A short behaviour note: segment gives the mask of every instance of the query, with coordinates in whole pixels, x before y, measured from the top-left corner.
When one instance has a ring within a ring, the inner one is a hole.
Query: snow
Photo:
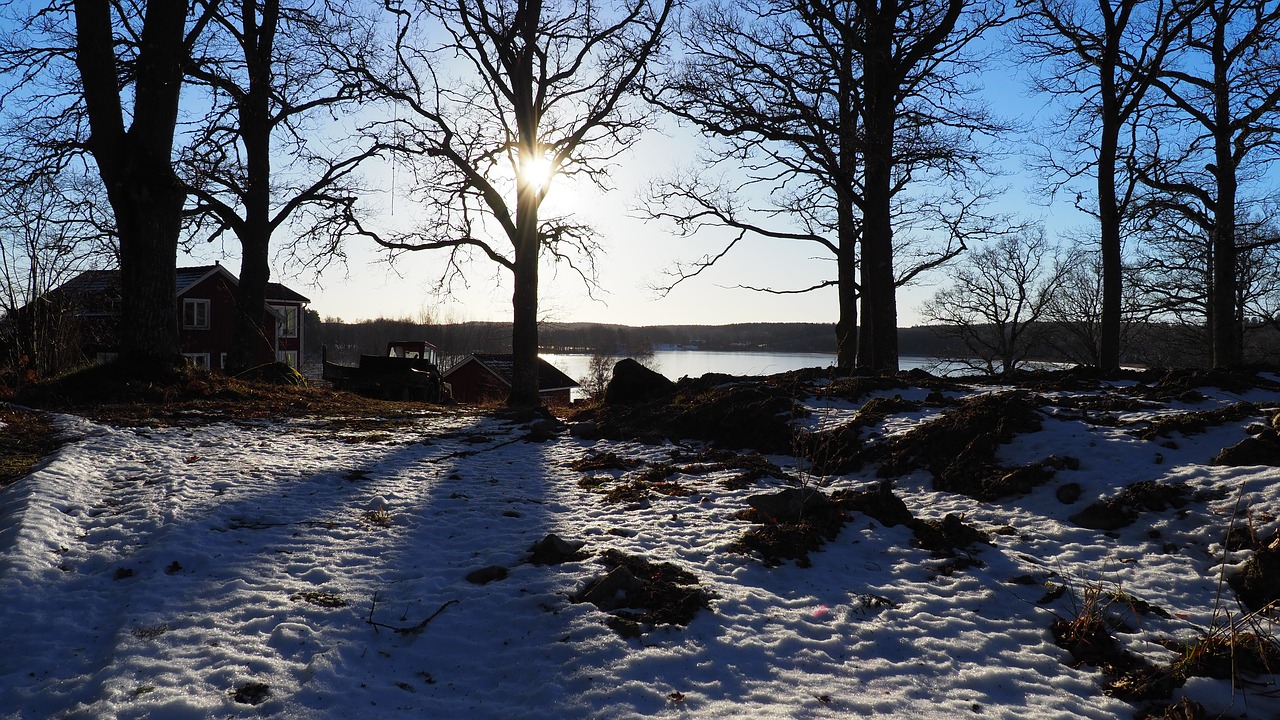
[[[595,451],[656,463],[669,460],[673,446],[586,440],[564,433],[545,443],[523,441],[528,426],[470,411],[425,412],[410,428],[374,436],[317,419],[150,428],[117,427],[63,414],[55,420],[68,443],[0,497],[0,718],[578,718],[687,717],[1132,718],[1137,706],[1104,694],[1099,670],[1072,664],[1048,632],[1054,617],[1069,617],[1087,585],[1097,584],[1164,607],[1173,617],[1127,617],[1139,630],[1119,637],[1134,652],[1163,663],[1173,656],[1157,639],[1190,639],[1239,607],[1220,577],[1240,567],[1249,553],[1225,553],[1221,541],[1231,523],[1247,521],[1270,533],[1280,512],[1280,469],[1212,467],[1208,458],[1244,437],[1250,418],[1174,440],[1172,448],[1130,435],[1128,424],[1164,410],[1120,413],[1118,427],[1087,425],[1073,413],[1045,410],[1043,431],[1020,435],[1000,450],[999,461],[1015,466],[1054,454],[1078,457],[1080,465],[1020,498],[988,503],[934,490],[926,471],[895,480],[895,491],[919,519],[957,515],[993,535],[976,555],[986,564],[949,573],[900,526],[886,528],[860,513],[803,568],[793,562],[772,568],[729,548],[749,525],[734,518],[747,497],[785,484],[768,478],[751,488],[727,491],[719,483],[733,471],[680,477],[693,496],[656,496],[643,508],[611,503],[578,484],[585,474],[622,475],[623,471],[575,472],[569,464]],[[610,548],[688,569],[715,598],[687,627],[660,627],[636,639],[619,637],[594,605],[569,599],[603,569],[595,558]],[[1141,480],[1180,481],[1221,498],[1145,515],[1140,522],[1110,534],[1077,526],[1066,518],[1092,499]],[[1267,677],[1250,684],[1194,677],[1181,691],[1216,713],[1256,719],[1280,717],[1280,696]],[[584,542],[592,558],[544,567],[523,562],[532,544],[549,533]],[[856,406],[815,399],[811,429],[849,421]],[[872,467],[846,476],[805,479],[831,489],[868,487],[879,481]],[[878,432],[899,433],[939,411],[892,414]],[[469,572],[494,565],[509,569],[508,577],[479,585],[465,580]],[[1065,506],[1054,493],[1066,481],[1081,484],[1083,501]],[[1181,410],[1221,407],[1241,398],[1206,388],[1207,401]],[[1068,586],[1062,597],[1044,604],[1048,582]],[[1279,398],[1256,391],[1246,399],[1274,406]],[[795,472],[794,458],[772,457]]]

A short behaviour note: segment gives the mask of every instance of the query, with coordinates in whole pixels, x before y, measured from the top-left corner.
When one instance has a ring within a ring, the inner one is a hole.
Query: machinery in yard
[[[388,341],[386,355],[362,354],[356,367],[328,362],[326,349],[322,348],[322,377],[336,389],[349,391],[370,397],[392,400],[413,400],[437,403],[451,402],[452,397],[449,385],[442,381],[436,346],[424,341]]]

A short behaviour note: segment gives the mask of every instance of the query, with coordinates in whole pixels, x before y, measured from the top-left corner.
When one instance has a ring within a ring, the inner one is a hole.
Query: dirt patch
[[[1113,497],[1095,502],[1068,518],[1081,527],[1107,531],[1117,530],[1132,524],[1143,511],[1162,511],[1172,508],[1184,508],[1192,496],[1191,488],[1183,483],[1164,484],[1153,481],[1143,481],[1129,486]]]
[[[754,523],[754,527],[744,533],[730,548],[734,551],[758,556],[765,565],[772,567],[780,565],[786,560],[795,560],[800,567],[807,567],[811,564],[808,555],[836,537],[848,518],[842,507],[817,488],[788,488],[777,493],[757,495],[748,498],[749,508],[739,513],[736,518]]]
[[[1213,427],[1247,418],[1262,415],[1262,410],[1252,403],[1244,402],[1213,410],[1174,414],[1152,420],[1147,426],[1132,433],[1143,439],[1150,440],[1169,437],[1174,431],[1186,436],[1202,433]]]
[[[606,406],[585,410],[572,416],[572,420],[579,423],[593,423],[595,434],[608,439],[644,439],[655,435],[671,439],[695,439],[711,441],[724,448],[747,448],[769,453],[791,453],[793,444],[792,419],[808,413],[794,399],[802,392],[796,385],[764,380],[745,380],[724,375],[708,374],[696,379],[684,378],[677,382],[675,395],[633,406]]]
[[[188,368],[159,367],[125,367],[118,363],[107,363],[23,389],[14,400],[33,407],[73,413],[99,421],[122,425],[168,425],[189,426],[240,420],[274,420],[309,416],[326,417],[331,429],[378,431],[415,422],[428,407],[439,412],[440,407],[416,403],[374,400],[328,388],[245,380]]]
[[[57,450],[63,443],[58,437],[52,422],[45,414],[8,407],[0,406],[0,488],[5,487],[28,475],[43,459]]]
[[[1280,433],[1273,429],[1268,428],[1254,436],[1248,437],[1237,444],[1224,449],[1210,461],[1213,465],[1233,466],[1262,465],[1275,467],[1280,465]]]
[[[1040,431],[1042,423],[1035,406],[1025,394],[1015,392],[985,395],[964,401],[941,417],[924,424],[876,449],[869,449],[867,457],[881,459],[880,477],[900,476],[918,469],[927,469],[933,474],[935,489],[964,494],[983,500],[991,500],[1025,491],[1052,475],[1044,471],[1055,466],[1055,461],[1043,461],[1036,468],[1013,472],[995,463],[995,454],[999,445],[1010,442],[1016,434]]]
[[[574,461],[569,465],[572,470],[583,472],[601,470],[627,470],[639,466],[643,461],[632,458],[623,458],[611,451],[599,453],[593,452],[584,457]]]
[[[611,615],[606,624],[624,637],[639,637],[659,625],[688,625],[699,610],[710,608],[712,594],[699,586],[696,576],[670,563],[654,563],[610,548],[599,560],[610,570],[607,574],[592,580],[570,599],[573,603],[590,602]]]

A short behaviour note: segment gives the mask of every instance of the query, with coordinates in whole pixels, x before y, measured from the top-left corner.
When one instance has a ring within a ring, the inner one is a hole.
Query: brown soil
[[[1148,426],[1134,433],[1143,439],[1150,440],[1168,436],[1175,431],[1185,436],[1202,433],[1211,427],[1252,417],[1262,415],[1262,410],[1252,403],[1243,402],[1214,410],[1184,413],[1162,417],[1152,421]]]
[[[56,436],[52,421],[46,416],[40,413],[0,405],[0,489],[26,476],[46,457],[54,452],[62,443]]]
[[[1132,524],[1143,511],[1162,511],[1167,509],[1185,507],[1192,495],[1190,487],[1182,483],[1165,484],[1152,481],[1143,481],[1129,486],[1115,496],[1095,502],[1068,518],[1081,527],[1107,531],[1116,530]]]
[[[592,580],[571,598],[571,602],[590,602],[612,616],[606,623],[623,637],[637,637],[659,625],[688,625],[699,610],[710,608],[712,594],[699,586],[696,576],[670,563],[653,563],[642,558],[611,549],[605,552],[599,561],[610,570],[607,574]]]
[[[287,383],[244,380],[192,369],[155,369],[149,373],[144,369],[128,368],[112,363],[93,367],[40,384],[26,387],[11,399],[34,408],[72,413],[112,424],[156,426],[173,425],[186,426],[231,421],[272,420],[302,417],[323,417],[331,428],[384,430],[419,419],[425,410],[440,412],[442,407],[420,403],[376,400],[322,386],[298,386]]]
[[[1012,392],[979,396],[962,402],[938,419],[920,425],[905,435],[865,454],[883,461],[878,475],[885,477],[900,476],[918,469],[927,469],[933,474],[935,489],[964,494],[980,499],[991,500],[1025,491],[1050,476],[1042,469],[1053,466],[1048,461],[1036,470],[1028,470],[1010,477],[1010,471],[994,462],[998,445],[1010,442],[1016,434],[1039,431],[1042,426],[1036,407],[1024,393]]]

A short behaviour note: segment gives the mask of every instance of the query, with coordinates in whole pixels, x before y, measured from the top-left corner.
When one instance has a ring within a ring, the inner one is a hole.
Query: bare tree
[[[0,71],[13,81],[2,95],[11,122],[18,115],[21,130],[7,148],[22,150],[29,175],[53,177],[78,158],[88,158],[102,181],[118,235],[121,282],[120,350],[123,361],[173,365],[180,362],[174,294],[176,256],[186,192],[175,173],[172,160],[183,77],[194,44],[217,6],[217,0],[154,2],[112,2],[108,0],[74,0],[70,2],[7,4],[4,9],[31,12],[9,28],[16,28],[0,55]]]
[[[114,264],[114,237],[100,233],[92,196],[85,196],[86,184],[75,182],[69,175],[58,178],[39,178],[32,182],[8,183],[9,190],[0,196],[0,346],[0,359],[6,359],[20,381],[52,375],[85,360],[74,299],[53,292],[82,271]]]
[[[1064,273],[1061,285],[1053,295],[1043,317],[1048,328],[1044,341],[1046,348],[1058,358],[1097,368],[1105,367],[1100,358],[1103,330],[1103,269],[1100,255],[1075,251]],[[1123,358],[1131,344],[1131,339],[1143,315],[1139,299],[1140,283],[1132,278],[1136,272],[1131,268],[1126,268],[1119,342],[1119,352]]]
[[[1142,272],[1136,276],[1135,286],[1140,292],[1144,310],[1152,319],[1178,331],[1171,333],[1178,355],[1177,364],[1208,364],[1213,362],[1210,328],[1205,322],[1211,305],[1210,290],[1213,286],[1214,249],[1206,217],[1199,214],[1186,215],[1166,212],[1156,215],[1148,228],[1141,258]],[[1236,268],[1233,324],[1242,329],[1242,342],[1250,330],[1255,331],[1280,324],[1280,235],[1272,219],[1274,210],[1268,204],[1242,215],[1236,222]]]
[[[282,226],[295,224],[303,237],[340,237],[351,224],[358,185],[352,175],[362,162],[379,152],[375,142],[352,147],[338,130],[326,126],[325,119],[353,110],[359,89],[343,68],[370,62],[374,44],[372,20],[348,12],[342,3],[294,3],[278,0],[243,0],[224,4],[201,41],[187,70],[192,89],[206,92],[190,104],[210,108],[180,153],[180,170],[196,203],[187,213],[195,218],[189,230],[195,238],[229,232],[237,238],[242,250],[237,299],[237,314],[227,368],[238,371],[251,367],[270,343],[264,326],[266,286],[269,280],[272,239]]]
[[[398,18],[395,67],[366,71],[365,82],[394,103],[399,117],[377,124],[401,155],[414,158],[420,183],[415,190],[424,214],[421,232],[394,234],[365,231],[391,250],[447,250],[452,273],[473,250],[510,272],[513,280],[513,382],[508,403],[517,406],[539,405],[537,358],[539,264],[545,253],[591,280],[590,254],[598,247],[591,229],[564,218],[543,218],[539,212],[556,176],[580,176],[603,186],[609,162],[627,147],[647,124],[645,111],[628,103],[650,59],[661,47],[674,0],[632,0],[618,3],[479,0],[475,2],[420,0],[412,13],[397,3],[387,3]]]
[[[1096,364],[1106,372],[1119,368],[1123,313],[1123,226],[1131,215],[1137,178],[1129,169],[1135,149],[1132,137],[1135,119],[1148,107],[1147,95],[1176,42],[1201,4],[1196,0],[1023,0],[1029,18],[1019,40],[1030,65],[1042,69],[1035,88],[1064,100],[1068,107],[1051,135],[1063,139],[1051,149],[1047,168],[1054,176],[1053,187],[1060,190],[1082,176],[1093,174],[1096,205],[1087,205],[1078,194],[1076,206],[1098,218],[1101,259],[1101,304],[1097,334]]]
[[[651,100],[715,140],[703,165],[726,167],[740,179],[724,180],[703,172],[672,176],[657,183],[647,203],[649,216],[670,220],[686,236],[711,226],[732,229],[732,238],[725,248],[677,271],[675,283],[697,275],[722,258],[746,236],[752,235],[819,248],[835,260],[834,276],[802,289],[749,288],[777,293],[794,293],[836,287],[839,312],[836,333],[838,364],[845,368],[897,369],[896,288],[961,253],[967,241],[992,223],[978,213],[982,192],[925,191],[931,182],[968,177],[978,164],[974,138],[1002,129],[980,108],[954,101],[964,93],[961,79],[972,66],[960,51],[1002,19],[1002,8],[996,3],[918,1],[876,3],[863,0],[757,0],[747,3],[709,3],[692,12],[685,29],[683,59],[650,94]],[[939,244],[918,244],[919,237],[941,237]]]
[[[1149,152],[1140,168],[1143,181],[1154,191],[1148,208],[1181,216],[1203,230],[1210,247],[1207,316],[1214,367],[1231,367],[1243,363],[1243,314],[1240,308],[1238,218],[1249,194],[1241,185],[1263,180],[1261,169],[1276,158],[1280,104],[1280,4],[1270,0],[1207,0],[1182,33],[1180,51],[1154,80],[1169,111],[1149,135]]]
[[[186,194],[171,161],[184,68],[190,57],[190,49],[216,3],[207,4],[189,28],[187,0],[147,3],[142,9],[134,5],[115,5],[105,0],[76,0],[71,7],[76,30],[75,60],[83,90],[84,108],[89,130],[83,145],[93,156],[115,216],[119,236],[121,283],[121,359],[178,363],[178,327],[174,302],[177,246]],[[122,80],[132,87],[132,104],[122,90]],[[136,42],[117,42],[123,36]]]
[[[1040,232],[1021,236],[1006,236],[961,258],[951,270],[948,284],[923,306],[922,312],[929,321],[942,324],[941,334],[959,339],[973,357],[958,359],[990,374],[1014,371],[1027,359],[1044,327],[1041,321],[1045,319],[1074,262],[1062,257],[1054,246]]]

